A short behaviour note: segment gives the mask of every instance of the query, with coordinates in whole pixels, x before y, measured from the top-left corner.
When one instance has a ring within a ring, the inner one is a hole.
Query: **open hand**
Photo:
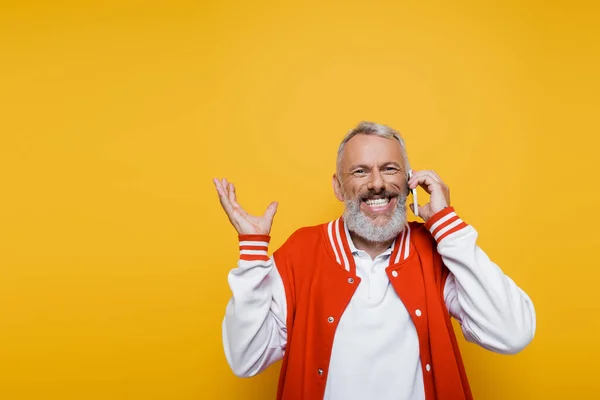
[[[237,202],[236,194],[234,185],[225,179],[219,180],[215,178],[213,181],[216,187],[221,205],[226,213],[231,223],[240,235],[248,235],[252,234],[269,235],[271,228],[274,216],[277,210],[278,202],[272,202],[267,208],[265,212],[262,216],[254,216],[247,213]]]

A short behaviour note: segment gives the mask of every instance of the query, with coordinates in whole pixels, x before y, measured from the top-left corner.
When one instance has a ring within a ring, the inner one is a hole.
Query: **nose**
[[[375,192],[379,192],[385,189],[385,182],[381,173],[377,168],[374,168],[371,173],[369,179],[367,186],[369,190],[371,190]]]

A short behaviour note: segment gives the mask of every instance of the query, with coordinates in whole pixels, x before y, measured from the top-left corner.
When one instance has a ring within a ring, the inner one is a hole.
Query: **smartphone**
[[[414,210],[414,215],[418,217],[419,216],[418,211],[417,191],[417,188],[413,188],[415,189],[411,189],[412,194],[413,198]],[[412,170],[409,170],[408,173],[408,178],[410,179],[412,176]]]

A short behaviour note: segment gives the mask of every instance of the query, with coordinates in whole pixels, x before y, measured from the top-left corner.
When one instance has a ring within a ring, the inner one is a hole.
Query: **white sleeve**
[[[446,210],[435,216],[435,220],[427,224],[438,244],[438,251],[450,272],[444,288],[444,299],[449,311],[460,323],[465,339],[497,353],[508,354],[516,354],[525,348],[533,339],[536,328],[536,316],[533,304],[528,295],[492,261],[476,244],[478,234],[474,228],[464,223],[456,214],[453,209]]]
[[[286,319],[287,310],[284,286],[273,259],[267,256],[268,238],[259,241],[246,237],[240,243],[241,253],[237,268],[230,271],[228,280],[232,295],[227,305],[225,317],[222,324],[222,330],[224,349],[227,361],[235,375],[242,377],[248,377],[256,375],[283,357],[287,340]],[[253,250],[244,250],[249,247]]]

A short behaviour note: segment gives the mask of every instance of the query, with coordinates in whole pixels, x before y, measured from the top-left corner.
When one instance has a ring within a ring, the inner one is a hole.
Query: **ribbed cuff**
[[[435,214],[425,223],[425,227],[430,231],[436,241],[439,243],[445,238],[450,235],[467,227],[468,225],[458,217],[453,207],[447,207]]]
[[[250,235],[238,235],[239,242],[240,256],[240,260],[253,261],[259,260],[264,261],[269,261],[268,250],[268,245],[270,241],[270,235],[248,234]]]

